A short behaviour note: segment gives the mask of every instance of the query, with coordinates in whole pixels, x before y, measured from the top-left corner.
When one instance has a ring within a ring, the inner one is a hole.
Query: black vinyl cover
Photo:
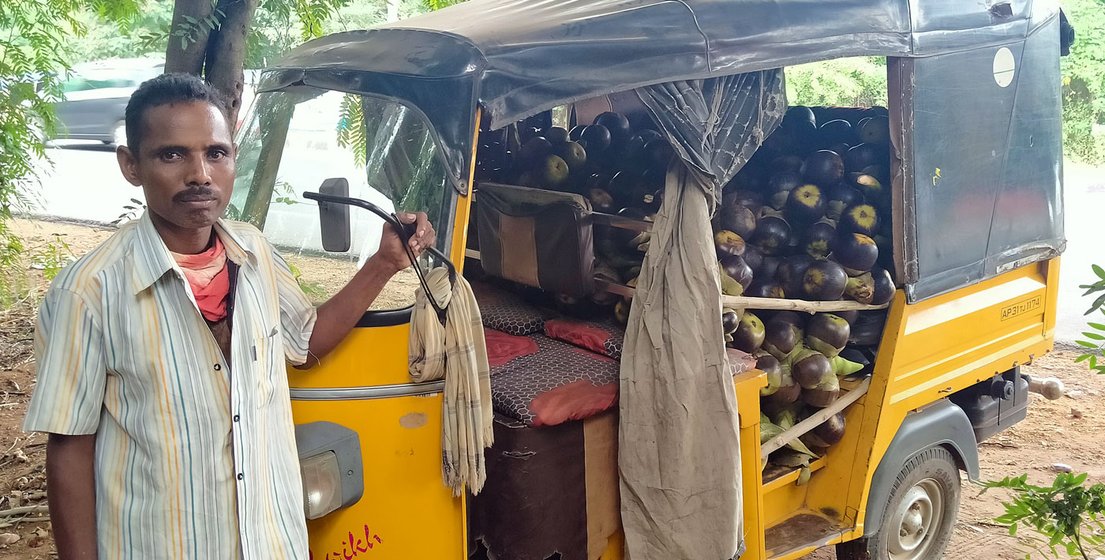
[[[467,192],[466,172],[477,101],[490,115],[493,129],[569,102],[660,83],[732,75],[845,56],[929,57],[1026,37],[1031,30],[1059,14],[1055,0],[1017,0],[985,2],[959,2],[942,0],[594,0],[470,0],[456,6],[373,29],[335,34],[305,43],[274,64],[262,82],[263,91],[300,83],[322,88],[399,98],[424,113],[436,131],[455,187]]]

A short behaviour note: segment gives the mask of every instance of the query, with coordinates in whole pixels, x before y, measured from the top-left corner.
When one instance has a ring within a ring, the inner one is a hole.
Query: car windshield
[[[453,196],[428,125],[421,114],[396,101],[305,87],[258,94],[238,136],[237,178],[226,217],[251,223],[262,230],[288,261],[307,295],[317,303],[333,295],[378,248],[384,221],[362,209],[350,208],[351,248],[346,253],[328,253],[323,250],[318,205],[302,196],[305,191],[317,192],[324,180],[338,178],[349,182],[349,196],[374,203],[386,211],[426,211],[438,232],[438,248],[447,248]],[[412,304],[416,280],[410,270],[397,276],[373,306],[377,309],[399,308]]]

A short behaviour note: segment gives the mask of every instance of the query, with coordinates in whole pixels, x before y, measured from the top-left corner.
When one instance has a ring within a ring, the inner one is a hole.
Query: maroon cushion
[[[544,322],[544,332],[546,336],[564,342],[604,355],[617,360],[621,357],[624,339],[624,330],[619,324],[612,320],[599,322],[583,321],[568,319],[550,319]]]

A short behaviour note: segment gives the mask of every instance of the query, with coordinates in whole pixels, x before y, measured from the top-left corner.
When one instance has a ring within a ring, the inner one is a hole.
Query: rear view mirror
[[[323,202],[318,202],[323,249],[328,252],[346,252],[351,248],[350,215],[348,205]],[[319,188],[320,194],[342,197],[349,197],[349,185],[347,179],[339,177],[325,179]]]

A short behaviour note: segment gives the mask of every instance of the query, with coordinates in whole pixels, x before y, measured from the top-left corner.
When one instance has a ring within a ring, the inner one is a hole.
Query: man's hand
[[[397,272],[405,269],[411,265],[410,257],[404,249],[400,237],[391,225],[384,223],[379,249],[372,259],[391,272]],[[401,213],[396,215],[403,224],[415,224],[414,233],[409,240],[409,246],[417,258],[426,249],[434,245],[436,238],[435,230],[429,222],[425,212],[417,213]]]
[[[411,261],[397,233],[390,224],[384,224],[380,246],[377,251],[339,292],[318,308],[316,322],[309,343],[309,359],[302,367],[310,367],[339,344],[353,328],[387,283],[396,273],[411,266]],[[403,224],[415,224],[414,233],[409,240],[409,246],[416,257],[435,243],[435,232],[425,213],[404,213],[397,216]]]

